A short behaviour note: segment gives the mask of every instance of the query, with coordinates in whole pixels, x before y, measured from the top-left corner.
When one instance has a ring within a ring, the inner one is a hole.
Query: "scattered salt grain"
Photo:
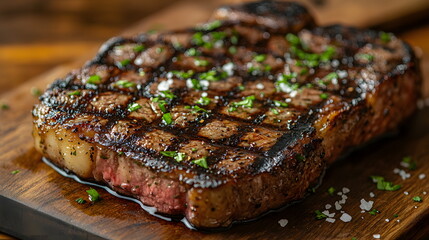
[[[366,211],[365,210],[361,210],[361,213],[365,213]]]
[[[337,210],[341,210],[342,207],[338,201],[336,201],[335,204],[335,209]]]
[[[353,219],[352,218],[349,214],[345,213],[344,212],[340,218],[340,220],[342,220],[344,222],[349,222]]]
[[[413,207],[416,209],[419,207],[415,206]]]
[[[419,174],[419,176],[418,176],[420,180],[426,178],[426,175],[424,174]]]
[[[400,220],[399,218],[398,220],[395,221],[399,223],[400,221]]]
[[[397,174],[398,172],[399,174],[400,169],[396,168],[394,168],[393,171],[393,173]]]
[[[373,198],[375,197],[375,194],[372,192],[371,193],[370,191],[369,196]]]
[[[326,218],[327,223],[328,222],[333,223],[336,221],[334,218]]]
[[[386,222],[390,222],[390,220],[389,219],[385,219]]]
[[[422,193],[425,195],[428,193],[425,191]]]
[[[173,84],[173,80],[171,79],[166,80],[168,81],[163,81],[159,83],[157,88],[159,92],[160,91],[165,91],[169,90],[170,85]]]
[[[365,199],[361,199],[360,202],[361,202],[360,207],[362,210],[369,211],[372,209],[373,205],[374,202],[372,201],[366,201]]]
[[[333,206],[329,204],[326,204],[325,206],[325,210],[326,208],[327,210],[331,208]]]
[[[326,210],[322,212],[324,214],[328,217],[333,218],[335,215],[334,211],[333,213],[331,213],[327,210]]]
[[[409,195],[409,194],[406,190],[404,193],[405,195]]]
[[[262,83],[258,83],[256,86],[257,89],[261,90],[265,88],[265,87]]]
[[[381,235],[379,234],[373,234],[373,238],[376,239],[380,239],[381,237]]]
[[[345,187],[343,187],[342,190],[343,193],[346,194],[350,192],[350,189]]]
[[[226,72],[229,75],[227,76],[232,76],[233,74],[234,65],[231,61],[230,63],[228,63],[222,66],[222,70]]]
[[[340,196],[344,194],[341,192],[337,192],[337,196],[338,195]]]
[[[200,95],[203,97],[207,97],[208,95],[208,93],[206,92],[204,92]]]
[[[288,223],[288,220],[286,219],[281,219],[277,222],[279,223],[281,227],[285,227]]]

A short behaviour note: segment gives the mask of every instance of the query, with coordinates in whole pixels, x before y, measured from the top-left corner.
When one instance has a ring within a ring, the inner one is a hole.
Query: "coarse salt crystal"
[[[414,206],[415,209],[419,207],[415,206]]]
[[[340,220],[342,220],[344,222],[349,222],[353,219],[352,218],[349,214],[345,213],[344,212],[340,218]]]
[[[331,218],[335,216],[335,215],[334,211],[333,213],[331,213],[327,210],[323,211],[322,213]]]
[[[207,97],[208,95],[208,93],[206,92],[204,92],[200,95],[203,97]]]
[[[163,81],[159,83],[157,88],[159,92],[160,91],[165,91],[169,90],[170,85],[173,84],[173,80],[171,79],[166,80],[168,81]]]
[[[372,201],[366,201],[365,199],[361,199],[360,202],[361,202],[360,207],[362,210],[369,211],[372,209],[373,205],[374,202]]]
[[[337,192],[337,196],[338,195],[340,196],[344,194],[341,192]]]
[[[342,199],[344,200],[348,199],[347,195],[342,195]]]
[[[365,210],[361,210],[361,213],[365,213],[366,211]]]
[[[336,210],[340,210],[342,207],[337,200],[335,203],[335,208]]]
[[[257,89],[261,90],[265,88],[265,87],[262,83],[258,83],[256,86]]]
[[[281,219],[277,222],[279,223],[281,227],[285,227],[288,223],[288,220],[286,219]]]
[[[426,175],[422,173],[423,174],[419,174],[419,176],[418,176],[420,180],[425,178],[426,176]]]
[[[386,222],[390,222],[390,220],[389,219],[385,219]]]
[[[398,172],[399,174],[400,169],[396,168],[394,168],[393,171],[393,173],[397,174]]]
[[[381,237],[381,235],[379,234],[373,234],[373,238],[376,239],[380,239]]]
[[[232,76],[233,74],[234,64],[231,62],[228,63],[222,66],[222,70],[226,72],[229,76]]]
[[[325,210],[326,208],[327,210],[331,208],[333,206],[329,204],[326,204],[325,206]]]
[[[333,223],[336,221],[334,218],[326,218],[327,223],[328,222]]]
[[[343,187],[342,190],[343,193],[346,194],[350,192],[350,189],[345,187]]]
[[[423,195],[426,195],[428,193],[425,191],[421,193],[425,194]]]
[[[371,193],[370,191],[369,196],[373,198],[374,196],[375,198],[375,195],[372,191]]]
[[[337,202],[340,204],[345,204],[347,202],[345,201],[347,200],[343,199]]]
[[[173,73],[172,72],[168,72],[166,75],[167,78],[170,79],[173,77]]]
[[[405,195],[409,195],[409,194],[406,190],[404,193]]]

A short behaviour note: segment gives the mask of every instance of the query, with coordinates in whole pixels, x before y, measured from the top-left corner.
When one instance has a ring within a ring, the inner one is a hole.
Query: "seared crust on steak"
[[[157,208],[160,213],[185,216],[192,225],[199,228],[227,227],[234,221],[250,219],[304,197],[307,189],[316,183],[326,167],[347,150],[395,128],[414,111],[419,93],[421,78],[417,60],[409,46],[392,34],[341,26],[314,27],[314,20],[303,7],[294,3],[266,1],[219,8],[214,14],[212,21],[192,29],[148,35],[144,34],[131,38],[114,38],[103,45],[98,55],[82,68],[54,82],[40,98],[40,103],[34,106],[34,135],[37,149],[55,164],[84,178],[104,183],[121,193],[140,199],[143,203]]]

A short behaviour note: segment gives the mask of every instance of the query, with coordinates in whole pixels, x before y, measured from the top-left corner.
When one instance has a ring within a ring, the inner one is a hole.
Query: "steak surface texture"
[[[337,25],[318,27],[305,8],[294,3],[269,1],[222,7],[214,12],[210,21],[191,29],[151,34],[142,34],[132,38],[115,37],[102,46],[97,56],[81,68],[54,82],[40,98],[40,102],[33,107],[35,147],[56,165],[74,173],[82,178],[106,184],[119,193],[135,197],[147,205],[155,207],[159,213],[185,216],[189,223],[198,228],[228,227],[232,222],[250,219],[304,197],[308,189],[317,184],[325,168],[349,148],[362,144],[396,127],[414,112],[419,93],[421,78],[417,59],[408,45],[392,34]]]

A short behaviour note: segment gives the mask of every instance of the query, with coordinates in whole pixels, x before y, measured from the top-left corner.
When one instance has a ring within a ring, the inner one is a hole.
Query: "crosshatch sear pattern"
[[[239,7],[225,7],[215,12],[213,20],[192,29],[160,33],[147,33],[131,38],[113,38],[104,45],[96,57],[82,68],[53,83],[41,97],[41,102],[33,111],[36,129],[42,132],[50,128],[64,128],[77,135],[82,140],[117,153],[117,157],[127,157],[154,171],[175,172],[167,178],[176,179],[189,187],[217,187],[232,181],[264,173],[284,175],[295,172],[276,188],[285,190],[292,175],[296,182],[303,181],[300,192],[274,200],[272,207],[263,200],[265,209],[280,205],[286,199],[297,199],[303,196],[306,188],[316,181],[327,162],[331,162],[347,147],[359,144],[392,128],[414,109],[403,110],[403,106],[390,98],[405,88],[411,97],[404,97],[405,102],[415,101],[414,86],[419,78],[417,73],[407,84],[400,76],[414,74],[415,60],[410,48],[392,34],[340,26],[314,27],[314,22],[302,7],[289,3],[263,2],[269,7],[264,10],[250,4]],[[42,143],[39,147],[46,153],[50,147]],[[379,91],[387,95],[379,101]],[[299,174],[307,170],[312,174]]]

